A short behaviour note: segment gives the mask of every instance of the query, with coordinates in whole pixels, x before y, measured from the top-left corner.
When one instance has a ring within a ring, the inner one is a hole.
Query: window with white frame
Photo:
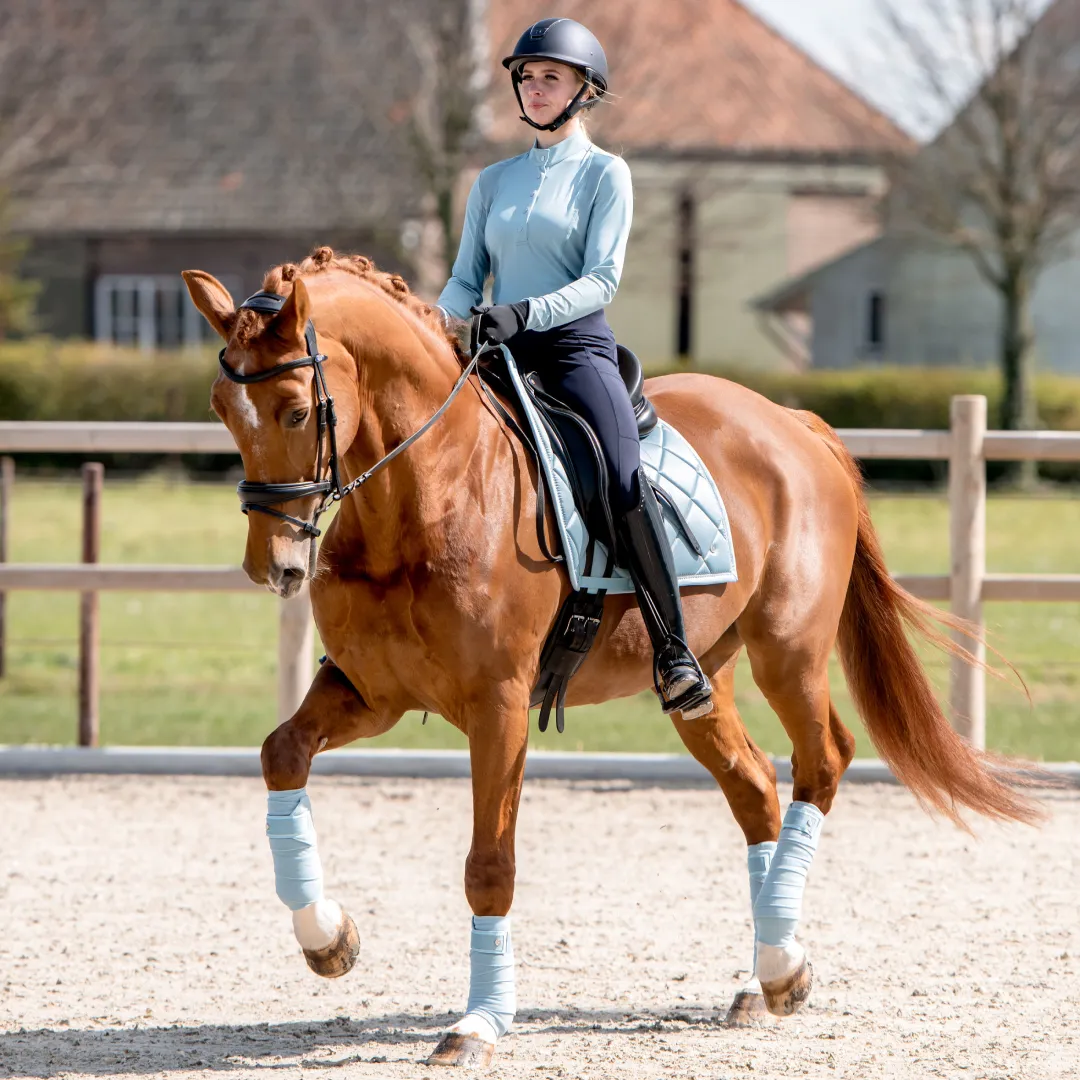
[[[95,284],[95,337],[97,341],[137,346],[145,350],[196,346],[215,337],[214,332],[194,306],[180,275],[135,275],[107,274],[99,277]],[[240,293],[240,281],[231,275],[220,279],[234,296]]]

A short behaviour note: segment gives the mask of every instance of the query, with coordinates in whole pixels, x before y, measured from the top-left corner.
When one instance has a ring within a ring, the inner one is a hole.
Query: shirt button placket
[[[531,199],[527,209],[524,222],[520,231],[520,242],[525,242],[527,237],[527,225],[537,201],[538,196],[546,173],[546,167],[542,166],[539,169],[536,181],[536,186],[531,193]]]

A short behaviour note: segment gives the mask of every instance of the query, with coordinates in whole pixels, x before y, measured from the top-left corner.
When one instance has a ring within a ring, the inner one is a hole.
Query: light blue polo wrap
[[[751,909],[753,913],[762,887],[767,877],[777,845],[777,841],[768,841],[748,846],[748,856],[747,860],[751,903]],[[754,961],[752,971],[756,970],[757,948],[757,925],[755,917],[754,922]]]
[[[478,1014],[487,1019],[500,1037],[508,1031],[516,1012],[516,997],[514,956],[509,916],[473,916],[470,955],[470,990],[466,1011],[467,1015]]]
[[[305,788],[282,791],[269,791],[266,830],[273,858],[277,896],[292,910],[298,910],[323,899],[323,878],[310,802]]]
[[[804,888],[817,846],[824,818],[820,810],[811,803],[793,802],[788,808],[771,863],[754,905],[754,914],[757,940],[764,944],[777,947],[789,945],[793,941],[800,917]]]
[[[774,853],[777,847],[777,841],[767,841],[754,845],[748,846],[748,866],[751,906],[753,911],[762,887],[768,875]]]

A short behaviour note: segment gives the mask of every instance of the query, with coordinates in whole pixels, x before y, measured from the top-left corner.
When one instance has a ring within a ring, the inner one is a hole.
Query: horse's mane
[[[281,294],[283,284],[304,276],[332,270],[347,272],[380,289],[391,298],[404,306],[442,339],[450,344],[459,362],[466,361],[458,338],[444,323],[433,307],[413,294],[404,278],[397,274],[378,270],[372,260],[362,255],[338,255],[331,247],[323,246],[314,249],[310,255],[298,263],[286,263],[272,268],[265,274],[262,289]],[[256,312],[245,309],[240,312],[235,332],[239,340],[249,339],[259,332],[259,318]]]

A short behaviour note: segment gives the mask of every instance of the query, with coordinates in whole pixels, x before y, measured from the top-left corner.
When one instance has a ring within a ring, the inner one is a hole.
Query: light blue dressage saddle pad
[[[727,514],[715,482],[696,451],[675,429],[661,419],[640,443],[642,464],[648,477],[671,498],[696,540],[703,557],[693,550],[661,500],[660,504],[680,586],[713,585],[737,581],[735,558]],[[572,589],[632,594],[635,588],[627,571],[616,566],[611,576],[605,576],[609,553],[600,542],[595,542],[590,566],[585,566],[590,543],[586,525],[576,506],[567,467],[553,446],[545,425],[538,414],[510,352],[504,347],[508,371],[523,407],[547,483]]]

